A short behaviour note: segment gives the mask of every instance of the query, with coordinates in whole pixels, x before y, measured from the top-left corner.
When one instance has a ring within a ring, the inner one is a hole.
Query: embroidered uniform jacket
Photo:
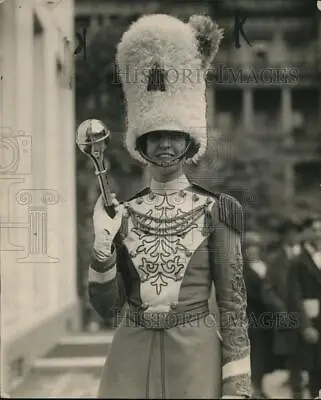
[[[119,313],[125,303],[146,314],[153,313],[169,314],[174,311],[195,310],[208,301],[214,284],[215,301],[220,314],[214,321],[212,315],[206,315],[212,322],[210,327],[202,315],[195,326],[187,324],[160,330],[138,326],[130,327],[126,315],[116,332],[103,375],[99,397],[125,397],[130,396],[172,398],[211,398],[225,396],[242,396],[246,398],[251,395],[250,372],[250,350],[247,327],[246,298],[240,240],[242,225],[242,208],[234,198],[222,193],[212,193],[185,180],[180,185],[180,190],[164,191],[156,187],[147,188],[125,203],[126,212],[120,232],[114,243],[114,252],[105,264],[93,259],[89,269],[89,297],[94,308],[104,318]],[[132,391],[126,391],[129,385]],[[147,372],[141,376],[142,370]]]

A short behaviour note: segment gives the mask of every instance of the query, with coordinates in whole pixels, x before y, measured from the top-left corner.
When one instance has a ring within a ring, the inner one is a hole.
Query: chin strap
[[[165,161],[167,160],[162,161],[160,160],[156,160],[153,158],[148,156],[139,148],[137,149],[140,154],[144,159],[150,163],[159,167],[168,167],[173,166],[179,163],[186,155],[192,143],[190,140],[189,142],[185,149],[183,153],[174,158],[170,160]]]

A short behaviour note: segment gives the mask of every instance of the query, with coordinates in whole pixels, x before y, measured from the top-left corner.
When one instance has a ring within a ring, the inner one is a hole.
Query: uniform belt
[[[196,306],[194,305],[184,309],[180,311],[174,311],[172,310],[167,312],[149,311],[145,311],[138,307],[132,304],[129,304],[129,307],[126,313],[127,318],[128,318],[136,325],[142,326],[148,329],[168,329],[191,322],[209,314],[208,302],[203,303]]]

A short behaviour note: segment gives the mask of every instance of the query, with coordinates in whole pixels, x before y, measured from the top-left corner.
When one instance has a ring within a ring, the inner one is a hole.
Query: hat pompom
[[[194,31],[198,44],[198,49],[200,54],[202,58],[202,66],[205,70],[210,65],[218,51],[220,43],[222,39],[224,34],[224,30],[219,28],[217,24],[212,21],[210,17],[201,15],[192,15],[189,20],[188,24],[189,23]]]

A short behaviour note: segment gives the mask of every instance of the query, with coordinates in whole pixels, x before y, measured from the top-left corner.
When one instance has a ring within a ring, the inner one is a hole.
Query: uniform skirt
[[[111,347],[102,374],[98,398],[162,398],[179,399],[200,398],[211,399],[221,397],[221,373],[222,369],[221,362],[221,345],[214,317],[210,314],[186,324],[167,329],[147,329],[141,326],[133,326],[125,317],[116,330]]]

